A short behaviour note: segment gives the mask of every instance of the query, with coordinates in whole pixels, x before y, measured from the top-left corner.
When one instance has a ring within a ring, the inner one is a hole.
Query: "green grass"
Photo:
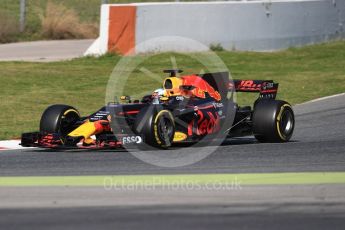
[[[0,139],[19,137],[21,132],[37,130],[42,111],[50,104],[61,103],[75,106],[85,115],[96,110],[105,103],[105,93],[107,83],[113,69],[121,57],[114,55],[106,55],[100,58],[93,58],[89,57],[62,62],[46,63],[11,62],[0,62],[1,99],[0,104],[1,113],[0,120]],[[239,52],[221,52],[217,53],[230,70],[233,78],[246,79],[272,79],[280,83],[278,98],[286,100],[293,104],[299,103],[324,96],[345,92],[345,41],[331,43],[291,49],[285,51],[273,53]],[[178,67],[185,70],[185,73],[199,73],[202,68],[208,72],[206,67],[199,63],[188,55],[172,53],[163,53],[165,54],[132,57],[132,59],[147,59],[133,71],[128,79],[128,83],[124,90],[124,94],[134,95],[145,90],[150,90],[160,87],[160,83],[150,78],[139,70],[142,66],[163,79],[162,69],[172,68],[171,57],[175,57]],[[240,94],[238,100],[240,104],[250,103],[254,98],[254,94],[247,95]],[[193,55],[210,56],[207,52]],[[212,66],[207,69],[212,70]]]

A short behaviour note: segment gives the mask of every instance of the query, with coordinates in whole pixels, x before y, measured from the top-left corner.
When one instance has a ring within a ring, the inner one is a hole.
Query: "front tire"
[[[256,139],[260,142],[285,142],[289,141],[293,133],[295,122],[294,113],[292,108],[290,104],[284,101],[277,100],[261,99],[256,104],[254,109],[253,118],[253,132]]]
[[[58,105],[52,105],[47,108],[43,113],[41,117],[40,124],[40,132],[47,133],[57,133],[63,136],[65,136],[69,133],[75,128],[73,126],[80,118],[79,112],[73,107],[72,106],[64,105],[56,104]]]
[[[151,105],[141,110],[136,119],[134,126],[134,131],[138,134],[144,135],[144,142],[151,146],[160,148],[165,149],[172,145],[173,139],[175,132],[175,124],[174,119],[172,113],[168,110],[163,109],[158,106]]]

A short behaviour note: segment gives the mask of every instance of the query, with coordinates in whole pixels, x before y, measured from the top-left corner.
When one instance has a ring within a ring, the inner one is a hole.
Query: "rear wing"
[[[275,99],[278,89],[279,83],[274,83],[273,80],[233,80],[233,84],[231,83],[230,82],[229,89],[229,90],[239,92],[253,92],[260,93],[260,98],[270,98]]]

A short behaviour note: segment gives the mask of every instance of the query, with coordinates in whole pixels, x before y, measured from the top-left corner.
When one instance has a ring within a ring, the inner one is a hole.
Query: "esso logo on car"
[[[128,137],[123,137],[122,139],[122,143],[125,144],[134,144],[132,143],[138,144],[142,143],[142,139],[141,136],[126,136]]]

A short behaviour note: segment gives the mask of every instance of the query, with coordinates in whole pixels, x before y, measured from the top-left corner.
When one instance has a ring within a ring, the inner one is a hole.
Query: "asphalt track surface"
[[[166,191],[162,188],[151,191],[116,191],[106,192],[101,188],[25,188],[8,188],[0,187],[0,198],[3,205],[0,209],[0,229],[7,229],[106,229],[110,228],[119,229],[232,229],[343,229],[345,222],[345,204],[344,185],[315,185],[311,186],[295,185],[285,186],[249,186],[240,191],[225,192],[213,191],[202,192],[198,191]],[[117,175],[213,173],[297,172],[345,172],[345,95],[339,96],[295,106],[296,127],[292,142],[281,144],[261,144],[250,138],[229,141],[221,146],[210,156],[192,165],[174,168],[160,167],[145,163],[126,152],[97,151],[93,152],[57,152],[32,149],[16,151],[0,151],[0,176],[101,175]],[[169,150],[163,152],[169,155]]]
[[[44,62],[48,62],[64,60],[73,59],[73,58],[82,57],[84,53],[94,40],[90,39],[85,39],[83,40],[75,40],[41,41],[27,42],[4,44],[0,44],[0,61],[25,61]]]

